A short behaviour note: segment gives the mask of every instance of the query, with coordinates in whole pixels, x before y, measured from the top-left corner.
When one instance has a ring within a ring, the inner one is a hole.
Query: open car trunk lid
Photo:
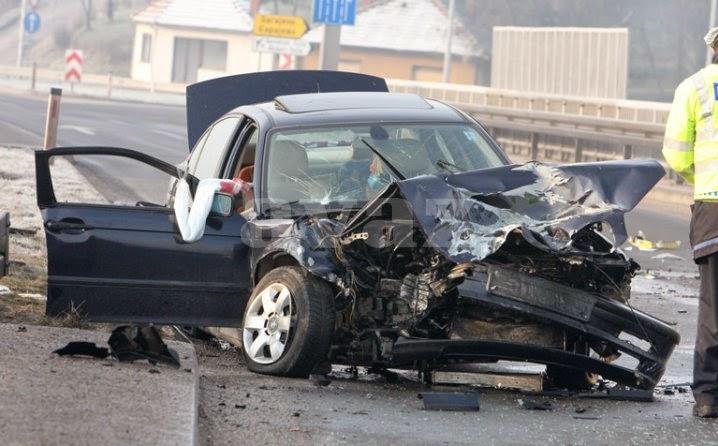
[[[190,151],[205,130],[216,120],[231,110],[241,106],[271,101],[278,96],[309,93],[332,92],[388,92],[388,88],[384,79],[378,77],[356,73],[314,70],[290,70],[252,73],[223,77],[200,82],[187,86],[186,91],[187,126],[188,140]]]

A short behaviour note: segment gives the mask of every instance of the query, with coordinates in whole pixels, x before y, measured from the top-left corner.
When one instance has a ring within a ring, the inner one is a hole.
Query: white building
[[[155,0],[133,18],[136,25],[132,62],[131,77],[137,80],[160,83],[191,83],[219,76],[267,70],[272,68],[272,55],[252,52],[252,34],[253,20],[248,11],[235,0]]]

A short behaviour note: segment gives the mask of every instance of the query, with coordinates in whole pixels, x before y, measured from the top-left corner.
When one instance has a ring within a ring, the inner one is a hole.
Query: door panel
[[[215,325],[236,326],[240,324],[245,301],[249,290],[249,250],[241,235],[246,220],[239,214],[226,218],[210,217],[204,237],[196,243],[188,244],[181,241],[175,228],[173,210],[166,207],[91,205],[79,203],[55,203],[51,177],[46,177],[48,152],[38,152],[36,159],[38,175],[38,199],[45,225],[48,253],[48,291],[47,314],[53,316],[60,315],[74,307],[90,320],[98,321],[198,325]],[[157,164],[165,173],[170,172],[176,177],[176,169],[168,165]],[[137,160],[142,154],[125,150],[121,155]],[[72,149],[52,149],[66,154],[73,154]]]

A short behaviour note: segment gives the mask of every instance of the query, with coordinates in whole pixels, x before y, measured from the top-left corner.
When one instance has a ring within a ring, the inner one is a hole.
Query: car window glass
[[[193,170],[191,165],[190,170],[198,179],[213,178],[217,177],[227,150],[232,142],[235,135],[235,130],[239,121],[239,117],[230,117],[221,120],[214,124],[210,130]]]
[[[209,128],[200,138],[197,142],[192,150],[191,154],[187,163],[187,168],[190,172],[194,172],[200,155],[201,155],[202,149],[207,138],[209,134]]]
[[[385,165],[383,157],[406,178],[500,166],[505,163],[482,133],[469,124],[453,124],[433,123],[399,124],[382,123],[374,125],[358,125],[282,130],[273,133],[270,139],[265,177],[267,197],[271,204],[295,203],[304,204],[361,204],[375,195],[388,183],[395,180],[392,169]],[[377,157],[368,144],[382,155]]]
[[[64,156],[55,156],[51,172],[51,179],[57,203],[77,203],[103,205],[134,206],[138,204],[164,206],[166,202],[168,190],[164,185],[170,184],[174,177],[143,162],[130,158],[112,155],[95,154],[91,155],[72,155],[71,162]],[[87,172],[95,170],[98,176],[92,178],[104,178],[101,193],[96,192],[92,182],[83,177],[79,172]]]

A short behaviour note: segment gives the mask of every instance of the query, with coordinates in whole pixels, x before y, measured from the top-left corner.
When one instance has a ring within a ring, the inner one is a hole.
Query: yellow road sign
[[[306,23],[302,17],[296,16],[266,15],[256,14],[254,23],[253,34],[260,36],[266,36],[296,39],[300,38],[307,32],[308,28]]]

